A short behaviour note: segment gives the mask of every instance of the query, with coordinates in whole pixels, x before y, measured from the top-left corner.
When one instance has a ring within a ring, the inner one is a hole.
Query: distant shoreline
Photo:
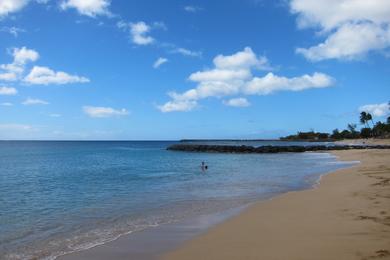
[[[277,142],[333,142],[337,140],[330,139],[324,140],[326,139],[318,139],[320,140],[312,139],[298,139],[294,140],[272,139],[182,139],[178,141],[181,142],[264,142],[268,141]]]

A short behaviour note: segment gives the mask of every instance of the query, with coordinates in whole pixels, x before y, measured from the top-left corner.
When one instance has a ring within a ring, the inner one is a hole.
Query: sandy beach
[[[333,152],[340,160],[357,161],[362,163],[350,168],[339,170],[324,176],[319,186],[314,189],[284,194],[268,201],[260,202],[249,208],[239,215],[228,220],[212,228],[207,232],[185,243],[175,250],[164,255],[162,259],[254,259],[281,260],[288,259],[292,260],[317,259],[360,259],[364,260],[375,259],[390,259],[390,150],[354,150]]]
[[[339,141],[334,142],[336,143],[343,144],[349,144],[360,145],[364,144],[369,145],[390,145],[390,139],[381,139],[369,138],[367,139],[347,139]]]

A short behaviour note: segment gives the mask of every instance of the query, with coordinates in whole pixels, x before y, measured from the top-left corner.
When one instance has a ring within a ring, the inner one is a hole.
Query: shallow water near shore
[[[338,162],[334,156],[325,153],[277,154],[203,154],[166,151],[166,147],[175,142],[29,142],[0,142],[0,255],[5,259],[53,258],[71,252],[78,251],[111,241],[123,235],[208,214],[214,214],[239,207],[262,198],[267,198],[289,191],[303,189],[313,186],[321,174],[351,165],[346,162]],[[203,174],[199,165],[204,160],[210,168]]]

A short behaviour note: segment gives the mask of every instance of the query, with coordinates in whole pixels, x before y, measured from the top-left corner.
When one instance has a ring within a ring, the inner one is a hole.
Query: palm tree
[[[367,112],[366,117],[367,123],[369,126],[368,121],[371,121],[372,125],[372,136],[376,136],[374,121],[373,122],[372,116],[371,114]]]
[[[353,138],[357,137],[358,133],[356,130],[356,126],[357,128],[356,124],[348,124],[348,128],[347,126],[348,129],[351,133],[352,138]]]
[[[356,126],[357,128],[356,124],[348,124],[347,128],[348,128],[350,132],[355,133],[356,131]]]
[[[360,113],[360,123],[366,126],[367,127],[368,127],[367,124],[368,119],[367,118],[367,113],[363,111],[363,112]]]
[[[367,113],[367,117],[366,118],[367,122],[370,121],[371,121],[373,128],[374,126],[374,122],[371,114],[369,113]]]

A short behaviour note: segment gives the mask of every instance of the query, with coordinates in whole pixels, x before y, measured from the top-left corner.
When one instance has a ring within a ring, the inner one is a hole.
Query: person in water
[[[208,168],[208,166],[206,165],[204,161],[202,161],[201,166],[201,168],[203,172],[207,170]]]

